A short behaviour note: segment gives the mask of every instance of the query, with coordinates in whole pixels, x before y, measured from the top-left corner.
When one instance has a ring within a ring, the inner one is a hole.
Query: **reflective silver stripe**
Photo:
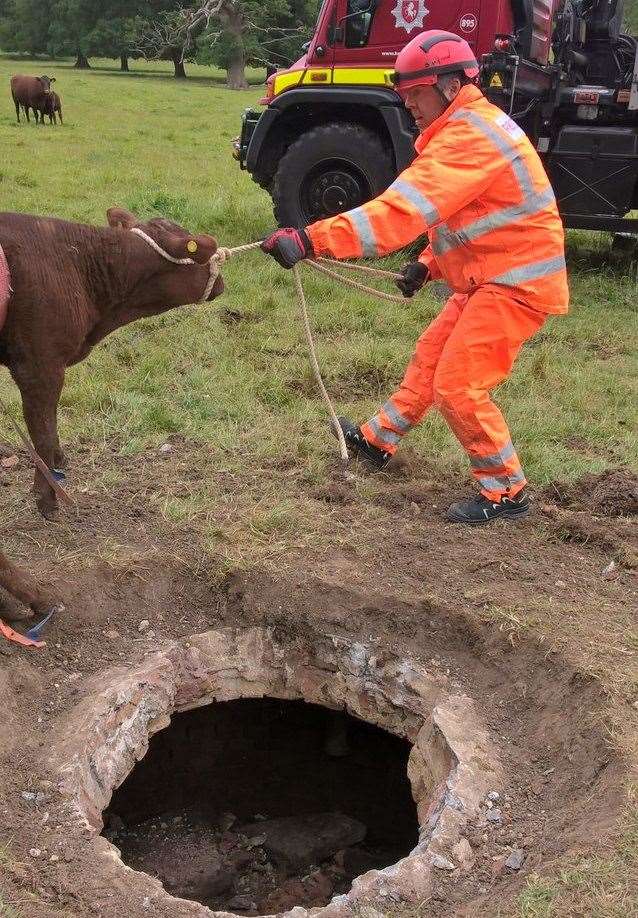
[[[474,455],[470,455],[470,462],[473,468],[481,469],[496,468],[503,466],[506,462],[515,456],[515,451],[511,440],[498,452],[488,456],[482,457]]]
[[[399,435],[392,431],[382,428],[377,418],[374,417],[368,421],[368,424],[379,441],[385,445],[392,446],[398,445],[401,439]]]
[[[491,283],[515,286],[522,282],[533,280],[561,271],[566,270],[566,265],[564,256],[558,256],[553,258],[530,263],[517,268],[512,269],[490,279]]]
[[[526,216],[531,216],[541,211],[555,201],[553,189],[549,186],[544,191],[536,193],[526,198],[519,204],[492,212],[455,232],[451,230],[444,224],[439,226],[432,244],[433,254],[442,255],[451,250],[468,243],[480,236],[493,230],[502,228],[516,222]]]
[[[525,481],[525,477],[522,470],[508,476],[499,476],[493,477],[485,476],[477,476],[479,482],[484,489],[495,491],[505,489]]]
[[[393,425],[394,424],[403,434],[411,429],[412,425],[395,407],[392,402],[388,401],[382,406],[382,411],[387,415]]]
[[[451,116],[450,120],[466,120],[488,137],[506,159],[510,162],[518,180],[523,196],[531,196],[534,192],[534,184],[530,173],[522,157],[521,151],[514,141],[508,137],[503,130],[502,134],[492,123],[475,112],[464,109],[460,109]]]
[[[417,209],[428,225],[432,225],[440,220],[440,215],[435,205],[413,185],[405,180],[398,178],[391,184],[387,190],[396,192],[405,198]]]
[[[349,211],[344,215],[351,219],[354,225],[360,240],[364,257],[374,257],[379,254],[373,230],[367,213],[361,208],[356,208]]]

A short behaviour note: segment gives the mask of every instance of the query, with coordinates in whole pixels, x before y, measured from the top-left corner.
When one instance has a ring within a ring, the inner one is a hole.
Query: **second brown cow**
[[[161,313],[174,307],[216,297],[224,290],[221,276],[215,277],[209,262],[218,248],[215,239],[208,235],[193,235],[181,226],[159,217],[143,223],[126,210],[112,207],[107,214],[109,227],[98,227],[17,213],[0,213],[0,242],[8,262],[12,292],[8,301],[6,321],[0,333],[0,363],[7,366],[21,393],[24,417],[36,451],[51,470],[65,465],[57,431],[57,408],[67,367],[82,361],[99,341],[116,329],[135,320]],[[34,489],[38,508],[48,520],[59,516],[55,493],[41,472],[35,471]],[[164,254],[151,247],[148,241],[131,231],[135,227],[145,233]],[[170,259],[187,260],[180,264]]]

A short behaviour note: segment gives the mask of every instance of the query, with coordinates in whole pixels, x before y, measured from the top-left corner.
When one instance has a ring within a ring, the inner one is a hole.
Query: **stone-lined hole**
[[[429,671],[416,661],[333,635],[308,634],[288,641],[269,628],[254,627],[245,629],[223,628],[194,635],[154,650],[129,669],[119,667],[99,675],[65,723],[51,749],[50,763],[57,772],[70,832],[79,830],[92,841],[94,852],[116,885],[122,884],[142,895],[147,908],[166,909],[175,918],[213,918],[221,913],[202,903],[171,895],[156,877],[141,870],[133,871],[122,862],[118,847],[122,842],[108,808],[116,812],[126,780],[145,758],[155,737],[188,712],[201,710],[204,718],[228,702],[266,698],[272,706],[284,702],[318,706],[322,718],[335,717],[327,712],[346,712],[361,723],[362,736],[374,725],[400,741],[407,756],[407,775],[418,820],[418,843],[404,856],[380,869],[367,869],[369,862],[351,866],[350,873],[359,872],[348,891],[311,911],[301,906],[286,910],[289,901],[324,901],[330,894],[321,877],[315,877],[310,888],[295,886],[286,897],[267,906],[226,898],[226,908],[245,914],[263,911],[298,918],[306,915],[347,918],[365,904],[386,908],[391,903],[421,904],[430,894],[441,862],[446,870],[458,869],[447,860],[470,820],[479,816],[487,791],[503,787],[502,767],[473,699],[452,686],[438,666]],[[147,799],[165,802],[171,785],[156,780]],[[185,793],[187,770],[172,765],[173,786]],[[232,771],[227,758],[222,761],[216,793],[220,794]],[[366,786],[359,767],[350,783],[354,800],[357,786]],[[158,813],[150,818],[164,832],[172,825]],[[327,830],[325,820],[313,829],[317,836]],[[395,825],[399,806],[387,807]],[[254,839],[264,830],[263,820],[257,820]],[[375,804],[388,801],[385,789]],[[109,816],[105,837],[97,838]],[[367,761],[379,761],[378,749]],[[384,845],[393,826],[386,826]],[[371,827],[383,826],[382,816]],[[399,774],[403,781],[405,756]],[[192,863],[191,853],[181,859]],[[180,743],[181,753],[190,743]]]
[[[213,909],[248,915],[280,913],[296,905],[309,907],[326,905],[333,896],[347,892],[354,878],[371,869],[385,867],[408,855],[419,841],[417,812],[407,775],[410,743],[349,715],[304,702],[264,698],[222,702],[174,715],[169,726],[152,737],[148,752],[114,794],[104,817],[106,835],[118,846],[125,864],[159,878],[169,893],[200,902]]]

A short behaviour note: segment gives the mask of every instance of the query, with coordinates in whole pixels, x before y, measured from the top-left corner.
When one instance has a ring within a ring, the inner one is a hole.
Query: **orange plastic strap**
[[[46,646],[46,642],[33,640],[17,632],[9,626],[0,618],[0,633],[9,641],[25,647],[41,648]]]

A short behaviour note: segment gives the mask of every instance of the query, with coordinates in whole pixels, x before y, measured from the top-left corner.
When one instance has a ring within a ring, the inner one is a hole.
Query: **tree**
[[[245,68],[247,63],[278,66],[291,61],[286,59],[285,43],[294,44],[298,53],[317,6],[316,0],[206,0],[199,7],[185,8],[158,16],[145,36],[147,55],[158,57],[161,48],[181,48],[181,61],[196,54],[199,61],[215,63],[227,70],[227,82],[230,88],[241,89],[247,86]]]
[[[314,21],[317,5],[313,0],[224,0],[210,0],[196,11],[187,29],[190,37],[204,26],[199,39],[200,55],[207,55],[210,60],[227,71],[227,81],[230,88],[247,88],[245,73],[246,64],[253,64],[273,69],[289,65],[300,55],[302,42],[311,34],[309,28]]]
[[[0,46],[7,50],[22,52],[33,55],[49,53],[48,43],[52,4],[51,0],[6,0],[3,6],[2,15],[0,19]]]
[[[119,59],[121,70],[129,71],[128,60],[136,54],[135,47],[138,35],[145,26],[151,15],[149,0],[102,0],[98,7],[98,15],[87,37],[87,42],[93,54]]]
[[[76,55],[76,68],[86,68],[90,66],[88,57],[98,54],[108,57],[120,58],[122,69],[128,70],[128,58],[133,52],[136,35],[152,14],[151,0],[53,0],[50,29],[50,47],[53,54],[71,53]]]
[[[171,60],[174,66],[174,76],[179,79],[187,78],[184,63],[188,59],[193,59],[193,54],[185,46],[187,34],[184,28],[186,11],[173,0],[149,0],[146,21],[138,31],[135,50],[143,56],[150,59]]]
[[[49,49],[52,56],[59,56],[67,54],[75,55],[76,59],[74,66],[79,69],[85,69],[90,68],[89,57],[92,51],[89,39],[89,35],[98,15],[98,5],[96,0],[54,0],[51,11],[51,20],[49,30]]]

